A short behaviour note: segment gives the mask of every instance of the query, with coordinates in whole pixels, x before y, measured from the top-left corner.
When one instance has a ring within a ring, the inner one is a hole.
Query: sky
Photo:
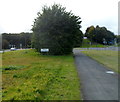
[[[82,21],[81,25],[82,27],[81,29],[83,32],[84,33],[86,29],[92,25],[95,26],[99,25],[101,27],[105,27],[109,30],[113,32],[114,34],[118,34],[118,1],[120,0],[0,0],[0,33],[16,33],[27,32],[31,32],[31,30],[34,20],[37,16],[37,13],[41,10],[44,5],[50,6],[54,4],[54,3],[59,4],[60,4],[64,7],[66,7],[66,11],[72,11],[73,14],[77,16],[80,16]]]

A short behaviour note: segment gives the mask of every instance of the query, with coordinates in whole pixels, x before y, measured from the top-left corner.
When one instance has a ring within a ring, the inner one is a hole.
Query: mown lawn
[[[74,65],[74,61],[72,55],[62,56],[49,56],[41,55],[37,52],[34,51],[36,50],[21,50],[17,51],[13,51],[4,53],[2,57],[3,63],[3,65],[2,70],[3,68],[2,78],[3,82],[2,83],[3,88],[2,93],[3,91],[2,99],[5,100],[81,100],[80,87],[79,79],[77,73],[76,69]]]
[[[103,50],[102,50],[89,50],[85,51],[82,51],[82,53],[87,54],[85,55],[89,56],[94,59],[106,66],[116,72],[118,72],[118,51]]]

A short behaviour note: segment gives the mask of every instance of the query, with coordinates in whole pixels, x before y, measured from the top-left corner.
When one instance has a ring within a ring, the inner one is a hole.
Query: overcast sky
[[[116,35],[118,32],[118,1],[120,0],[0,0],[0,33],[5,33],[3,32],[10,33],[15,33],[26,32],[30,32],[33,24],[34,19],[37,17],[37,12],[41,11],[41,8],[45,5],[49,6],[55,3],[60,4],[64,7],[66,7],[67,12],[68,11],[72,11],[72,13],[76,15],[81,17],[82,23],[81,22],[82,27],[81,29],[84,33],[86,29],[86,28],[92,25],[97,26],[95,25],[99,25],[100,27],[104,26],[109,30],[115,33]]]

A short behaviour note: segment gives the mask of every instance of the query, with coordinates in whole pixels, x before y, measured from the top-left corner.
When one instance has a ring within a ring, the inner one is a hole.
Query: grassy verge
[[[96,47],[107,47],[107,46],[100,44],[96,43],[92,43],[92,45],[90,44],[90,40],[86,39],[83,39],[82,46],[79,48],[88,48],[93,47],[91,48]]]
[[[87,55],[101,63],[106,66],[110,68],[116,72],[118,72],[118,51],[114,51],[102,50],[103,51],[97,50],[90,50],[86,51],[83,51],[81,52]]]
[[[41,55],[33,50],[20,50],[22,51],[17,51],[7,52],[3,54],[3,72],[2,76],[3,82],[3,97],[2,95],[3,100],[79,100],[81,99],[79,81],[76,70],[74,65],[74,61],[72,56],[71,55],[65,56],[45,56]]]
[[[104,47],[102,48],[106,47],[107,47],[107,46],[100,44],[95,44],[91,45],[84,45],[79,48],[94,48],[98,47],[96,48],[101,47],[99,48]]]

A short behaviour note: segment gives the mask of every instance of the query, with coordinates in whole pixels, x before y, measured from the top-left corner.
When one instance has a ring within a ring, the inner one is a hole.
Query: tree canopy
[[[48,48],[49,50],[49,54],[56,55],[68,54],[72,52],[72,48],[76,46],[80,46],[80,45],[82,41],[83,34],[81,30],[80,31],[81,25],[81,18],[78,16],[72,15],[74,14],[70,12],[66,12],[66,8],[59,5],[55,4],[50,7],[44,6],[41,13],[39,11],[38,16],[35,20],[34,23],[32,30],[33,30],[33,43],[35,48],[36,48],[39,52],[41,48]]]
[[[112,44],[114,43],[114,39],[115,37],[114,33],[108,30],[106,29],[108,28],[103,27],[95,26],[97,27],[91,26],[87,28],[85,34],[86,38],[87,36],[88,38],[91,42],[101,43],[99,44],[105,44],[104,41],[105,39],[106,44],[109,44],[107,45]]]

